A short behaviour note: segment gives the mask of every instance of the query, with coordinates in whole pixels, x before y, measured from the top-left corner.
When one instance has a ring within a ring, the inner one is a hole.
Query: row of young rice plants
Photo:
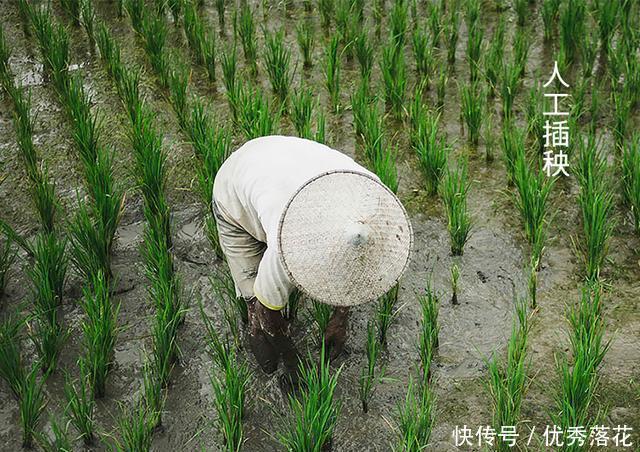
[[[438,314],[440,302],[440,298],[433,288],[429,280],[425,292],[418,297],[421,310],[421,325],[417,348],[420,361],[420,374],[417,382],[410,376],[405,400],[398,403],[396,417],[397,438],[392,445],[395,452],[419,452],[428,448],[435,421],[435,409],[436,403],[434,391],[434,381],[431,370],[433,359],[439,345],[439,329]]]
[[[56,345],[61,329],[57,320],[57,309],[64,280],[66,261],[59,261],[60,250],[64,256],[64,239],[59,236],[54,224],[59,206],[54,185],[33,141],[34,121],[31,113],[30,92],[17,84],[9,64],[11,51],[5,37],[4,30],[0,27],[0,84],[12,103],[14,127],[21,159],[24,165],[32,201],[40,219],[41,230],[33,248],[25,239],[26,250],[32,259],[29,271],[33,284],[33,317],[37,325],[30,329],[30,337],[38,352],[38,358],[30,366],[23,360],[22,337],[24,333],[25,319],[18,313],[6,315],[0,322],[0,378],[5,380],[17,402],[19,408],[23,447],[30,448],[38,437],[38,427],[46,406],[45,381],[52,369],[58,351],[47,346],[51,338]],[[6,273],[18,254],[12,245],[12,234],[8,232],[0,260],[0,298],[4,289]],[[56,268],[57,263],[64,266],[60,269]]]
[[[83,355],[78,362],[80,373],[79,389],[72,381],[69,375],[65,373],[65,394],[68,403],[64,411],[86,444],[92,444],[94,437],[94,399],[105,395],[107,376],[113,364],[115,344],[119,330],[117,323],[119,305],[111,301],[110,290],[112,285],[111,256],[115,233],[121,216],[124,200],[124,192],[114,178],[112,164],[112,151],[101,144],[101,134],[100,113],[92,110],[90,97],[84,89],[82,78],[69,73],[69,35],[63,26],[56,23],[48,9],[35,7],[25,2],[21,5],[37,39],[45,66],[51,74],[55,90],[73,126],[73,136],[82,163],[88,200],[79,199],[79,206],[74,219],[69,228],[71,243],[71,258],[79,274],[83,276],[85,283],[81,305],[86,314],[82,324],[83,334]],[[61,330],[49,347],[59,350],[68,332]]]
[[[212,190],[216,173],[231,151],[231,132],[225,127],[218,127],[210,117],[203,102],[196,96],[189,98],[188,75],[177,67],[177,62],[166,56],[166,43],[163,38],[155,52],[150,52],[148,43],[145,48],[159,81],[165,80],[170,100],[182,131],[191,142],[199,163],[198,173],[199,189],[207,214],[206,226],[209,239],[220,258],[223,257],[217,238],[217,232],[212,210]],[[225,317],[232,334],[233,342],[227,337],[223,338],[214,330],[201,309],[203,320],[207,326],[210,353],[216,366],[212,371],[211,382],[214,389],[214,406],[218,415],[217,425],[227,450],[238,450],[243,442],[243,428],[242,423],[245,409],[244,402],[250,379],[248,367],[237,359],[236,349],[239,344],[237,329],[238,319],[247,322],[247,305],[233,293],[228,295],[233,309],[225,309]],[[272,133],[275,122],[269,111],[269,106],[261,95],[234,80],[230,101],[235,107],[245,134],[249,138]],[[160,11],[150,12],[143,11],[138,31],[145,42],[155,39],[157,32],[166,37],[166,24]],[[132,0],[125,4],[135,29],[135,11],[139,11],[138,0]],[[224,286],[225,271],[220,271],[212,279],[212,286],[217,287]],[[164,60],[161,64],[153,63],[158,57]],[[225,70],[225,81],[228,76]]]
[[[84,354],[78,362],[81,376],[78,391],[67,374],[65,395],[69,398],[67,412],[86,444],[93,442],[93,399],[104,396],[107,377],[113,361],[115,343],[118,334],[117,319],[119,307],[111,301],[109,290],[112,282],[111,261],[111,250],[123,207],[124,193],[113,177],[112,152],[100,143],[100,117],[98,112],[92,111],[90,98],[83,86],[82,77],[69,74],[69,36],[63,26],[55,22],[48,9],[24,5],[46,66],[51,73],[55,89],[73,125],[73,138],[78,149],[83,167],[86,190],[89,194],[88,200],[79,199],[79,206],[74,221],[70,224],[71,256],[77,271],[86,280],[81,305],[86,313],[82,325],[84,334],[83,347]],[[61,346],[64,335],[59,333]]]
[[[149,284],[149,298],[155,309],[155,316],[152,328],[152,352],[146,356],[143,368],[143,385],[141,398],[122,415],[118,422],[120,436],[114,447],[127,450],[146,450],[150,448],[153,430],[161,424],[165,397],[164,393],[169,382],[171,370],[177,361],[179,352],[177,341],[178,330],[184,320],[185,308],[183,303],[179,276],[176,270],[172,252],[171,213],[166,197],[167,185],[166,153],[162,147],[162,137],[155,124],[155,115],[141,93],[140,71],[127,67],[122,61],[120,48],[103,22],[96,21],[94,38],[100,52],[100,57],[115,86],[127,115],[127,135],[134,153],[134,173],[144,201],[143,212],[146,221],[142,251],[145,264],[145,271]]]
[[[568,309],[567,316],[569,324],[570,355],[562,355],[557,363],[560,376],[560,387],[556,395],[556,408],[552,417],[553,422],[564,431],[572,427],[579,426],[587,431],[600,420],[598,414],[594,414],[594,399],[598,386],[600,365],[609,347],[609,342],[604,342],[604,331],[605,327],[602,311],[602,303],[603,291],[601,270],[605,262],[608,250],[608,243],[615,226],[613,215],[614,202],[606,160],[601,147],[593,133],[589,133],[586,139],[579,139],[576,174],[580,187],[578,201],[582,216],[582,233],[575,247],[582,259],[583,273],[585,280],[579,301]],[[564,450],[582,450],[581,441],[565,442]]]

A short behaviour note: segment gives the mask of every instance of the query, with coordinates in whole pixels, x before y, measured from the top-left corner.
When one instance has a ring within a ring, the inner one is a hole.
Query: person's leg
[[[213,208],[218,230],[219,240],[237,290],[247,303],[249,338],[250,347],[260,367],[267,373],[273,373],[277,368],[280,352],[264,331],[257,310],[262,306],[254,296],[253,288],[259,264],[261,260],[266,246],[257,240],[241,228],[227,219],[214,203]]]
[[[260,330],[264,332],[274,348],[278,350],[279,354],[282,356],[289,385],[295,388],[298,384],[298,376],[300,356],[294,343],[290,336],[290,322],[282,316],[282,311],[269,309],[256,300],[254,303],[254,314],[259,323]]]
[[[350,311],[348,307],[336,307],[326,329],[324,338],[325,346],[329,354],[330,359],[335,359],[343,352],[346,340],[348,323],[348,319]]]

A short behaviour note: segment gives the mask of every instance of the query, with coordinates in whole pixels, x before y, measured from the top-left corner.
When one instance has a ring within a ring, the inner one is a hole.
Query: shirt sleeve
[[[254,285],[254,293],[257,299],[266,307],[273,310],[280,310],[286,306],[290,295],[293,289],[293,285],[290,280],[284,268],[279,255],[274,246],[268,246],[260,262]]]

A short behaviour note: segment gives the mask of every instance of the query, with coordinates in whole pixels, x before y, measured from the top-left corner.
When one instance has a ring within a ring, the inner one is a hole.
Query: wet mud
[[[454,145],[453,157],[467,155],[472,185],[468,200],[475,224],[463,256],[455,259],[461,271],[459,305],[452,305],[449,272],[454,259],[450,254],[445,211],[437,198],[426,195],[416,159],[408,145],[406,126],[388,121],[387,136],[398,148],[399,194],[409,212],[415,233],[415,245],[410,266],[400,285],[399,311],[381,359],[386,378],[377,388],[367,415],[362,412],[356,389],[365,357],[366,324],[374,312],[373,304],[356,308],[351,318],[347,349],[335,366],[342,368],[337,394],[341,408],[334,444],[334,451],[389,451],[394,438],[396,405],[405,396],[409,378],[418,376],[419,295],[430,277],[441,298],[439,348],[434,360],[433,374],[436,396],[436,421],[429,450],[454,451],[451,433],[455,425],[477,426],[491,424],[490,397],[485,387],[487,358],[504,352],[513,321],[514,295],[526,292],[528,249],[520,220],[508,193],[500,148],[495,149],[496,161],[485,162],[483,144],[477,149],[469,149],[459,121],[458,83],[465,82],[469,70],[465,61],[466,29],[462,19],[455,72],[449,82],[441,125]],[[212,366],[205,349],[203,327],[197,307],[200,299],[217,326],[223,329],[223,318],[208,280],[218,265],[202,230],[202,207],[195,191],[193,153],[151,71],[139,41],[126,18],[119,18],[115,1],[94,1],[99,19],[106,20],[122,48],[125,63],[143,67],[144,91],[156,113],[168,155],[169,201],[172,206],[176,262],[191,307],[179,335],[182,358],[173,372],[161,429],[154,434],[153,451],[223,450],[216,428],[209,376]],[[132,402],[141,390],[144,352],[150,349],[149,329],[153,318],[140,251],[143,227],[142,204],[131,173],[132,153],[127,142],[124,112],[112,85],[81,29],[71,27],[73,70],[81,73],[106,126],[103,141],[114,148],[117,177],[127,189],[125,213],[117,234],[113,263],[118,282],[115,298],[121,305],[118,323],[123,326],[116,348],[116,364],[108,380],[106,397],[96,404],[99,430],[113,436],[120,405]],[[581,232],[576,179],[571,177],[556,184],[551,201],[555,211],[539,276],[538,303],[530,344],[530,383],[523,401],[521,433],[550,424],[559,383],[555,354],[568,352],[566,309],[580,297],[580,263],[572,244]],[[605,269],[607,288],[604,300],[607,336],[612,342],[602,367],[596,406],[606,409],[604,425],[628,424],[634,427],[636,445],[640,426],[640,240],[620,204],[616,208],[617,223]],[[34,139],[45,164],[49,167],[64,208],[57,221],[64,225],[75,209],[83,184],[68,121],[41,64],[34,38],[26,36],[15,1],[0,0],[1,21],[13,50],[11,67],[21,84],[30,86],[36,122]],[[316,28],[315,67],[303,71],[294,31],[296,22],[306,15],[299,2],[288,13],[276,2],[262,2],[270,6],[263,17],[261,4],[257,4],[256,21],[274,29],[284,23],[296,66],[295,85],[305,83],[318,93],[327,116],[328,144],[362,161],[354,135],[348,99],[358,80],[357,62],[345,62],[342,69],[342,113],[331,114],[321,69],[326,39],[315,13],[313,20]],[[5,180],[0,186],[0,215],[26,236],[34,236],[38,224],[30,200],[13,130],[9,100],[3,95],[0,99],[0,168]],[[248,355],[253,373],[245,424],[245,451],[281,451],[277,439],[289,408],[279,388],[278,375],[264,375]],[[73,271],[69,278],[63,309],[64,323],[73,330],[58,367],[77,375],[76,361],[81,351],[81,280]],[[515,103],[521,118],[527,89],[553,68],[549,50],[542,42],[542,26],[537,4],[531,8],[533,44],[529,55],[525,85]],[[12,451],[20,448],[19,412],[7,386],[0,383],[0,450]],[[0,304],[0,317],[29,302],[28,260],[22,255],[11,273],[7,294]],[[230,121],[221,79],[213,90],[203,70],[193,65],[192,92],[207,99],[220,121]],[[48,411],[58,418],[64,410],[60,370],[47,381]],[[299,348],[318,352],[313,329],[302,309],[294,329]],[[192,64],[181,30],[170,25],[168,47],[185,64]],[[486,39],[491,36],[497,13],[490,10],[482,13]],[[217,15],[211,2],[205,1],[206,23],[217,29]],[[507,43],[511,42],[515,24],[513,11],[507,11]],[[52,2],[56,19],[70,24],[58,1]],[[410,99],[413,85],[413,57],[407,47]],[[218,50],[231,38],[232,17],[228,9],[226,38],[221,38]],[[544,450],[539,433],[525,450]],[[262,67],[257,80],[267,93],[270,87]],[[280,133],[294,133],[289,120],[282,120]],[[377,54],[373,82],[380,84]],[[26,339],[27,360],[35,356]],[[243,53],[238,49],[240,68],[245,71]],[[598,132],[607,135],[605,117]],[[426,96],[435,104],[433,88]]]

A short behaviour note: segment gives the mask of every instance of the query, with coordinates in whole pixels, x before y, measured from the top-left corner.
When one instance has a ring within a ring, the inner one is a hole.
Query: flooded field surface
[[[454,65],[449,68],[439,129],[451,147],[447,166],[456,167],[459,156],[467,159],[470,188],[466,199],[473,226],[462,256],[452,256],[446,209],[440,195],[427,193],[424,176],[410,138],[409,110],[417,80],[411,38],[415,22],[409,0],[405,49],[407,81],[404,119],[384,118],[385,137],[395,153],[400,198],[409,213],[415,236],[410,266],[400,281],[394,318],[377,365],[384,373],[364,414],[357,392],[366,362],[367,323],[376,316],[376,302],[352,309],[345,352],[331,365],[334,372],[341,368],[335,398],[341,404],[332,442],[333,451],[388,451],[396,448],[398,407],[405,399],[410,381],[418,381],[422,369],[418,349],[422,311],[418,300],[429,282],[439,297],[439,336],[431,368],[434,415],[428,451],[456,451],[452,433],[457,426],[477,427],[494,424],[488,362],[505,357],[513,329],[516,297],[527,297],[530,279],[529,258],[531,252],[514,199],[517,190],[508,184],[502,144],[502,96],[489,97],[483,120],[490,111],[495,122],[495,145],[488,151],[484,131],[478,146],[467,144],[468,128],[461,115],[461,87],[469,82],[468,23],[460,1],[460,29]],[[140,90],[155,117],[167,158],[166,198],[171,211],[172,254],[187,310],[176,337],[180,355],[170,375],[160,426],[153,431],[152,451],[227,450],[217,426],[210,375],[214,369],[198,304],[221,332],[228,327],[210,277],[227,265],[215,257],[207,235],[197,177],[197,160],[189,137],[181,129],[167,90],[162,87],[128,15],[120,15],[116,0],[93,0],[96,20],[104,22],[121,47],[123,64],[141,69]],[[114,282],[111,299],[121,304],[116,321],[120,327],[104,397],[95,401],[96,430],[102,438],[89,447],[74,439],[73,450],[109,450],[111,441],[122,434],[118,421],[122,409],[142,397],[145,356],[151,352],[155,307],[151,300],[143,253],[146,218],[128,130],[129,118],[112,80],[82,27],[74,25],[62,2],[51,1],[51,15],[69,31],[70,73],[79,74],[104,127],[100,140],[113,151],[113,174],[125,190],[124,207],[113,245],[111,263]],[[580,301],[585,269],[578,247],[583,237],[583,215],[578,199],[581,188],[575,173],[557,179],[550,194],[544,250],[537,275],[537,306],[529,308],[531,327],[528,338],[527,377],[518,422],[520,450],[546,450],[544,427],[555,423],[562,384],[558,363],[573,356],[567,312]],[[600,273],[606,354],[597,370],[598,383],[588,413],[595,424],[632,426],[633,451],[640,443],[640,234],[620,193],[620,154],[615,150],[611,127],[616,114],[606,76],[606,57],[596,58],[593,84],[600,87],[601,115],[594,122],[614,180],[613,229]],[[351,97],[360,85],[359,59],[342,57],[338,113],[331,104],[325,81],[325,51],[337,24],[324,29],[316,1],[308,11],[303,0],[248,2],[254,13],[258,54],[257,76],[252,75],[237,38],[237,80],[251,81],[277,106],[262,57],[264,30],[284,30],[286,47],[291,51],[292,87],[308,86],[326,117],[326,143],[368,166],[362,142],[355,134]],[[61,201],[56,227],[66,230],[87,190],[71,124],[43,61],[37,41],[15,0],[0,0],[0,22],[12,53],[8,63],[18,85],[30,88],[34,142]],[[225,34],[220,36],[218,13],[213,0],[205,0],[197,11],[216,41],[217,80],[210,83],[205,68],[194,63],[181,22],[175,25],[167,7],[168,32],[164,52],[189,71],[189,94],[202,100],[217,121],[233,129],[233,150],[247,139],[234,125],[224,86],[220,55],[234,43],[234,3],[226,2]],[[266,376],[250,353],[243,328],[237,360],[247,361],[251,374],[245,405],[243,451],[284,451],[278,437],[290,421],[290,406],[279,385],[282,370]],[[4,90],[0,98],[0,218],[28,240],[34,240],[40,228],[13,125],[13,103]],[[65,424],[64,374],[79,378],[77,361],[83,352],[83,276],[70,264],[59,315],[70,334],[60,353],[57,369],[45,380],[47,405],[38,428],[52,438],[51,417]],[[549,79],[560,38],[543,41],[542,1],[525,2],[529,53],[513,109],[516,126],[525,129],[528,90]],[[31,260],[22,249],[9,272],[4,296],[0,300],[0,318],[30,313],[34,290],[29,275]],[[376,34],[374,9],[385,1],[365,2],[365,26],[374,49],[371,90],[384,99],[380,49],[387,43],[393,1],[387,1],[382,14],[382,33]],[[511,60],[517,16],[510,2],[482,2],[480,21],[484,30],[483,59],[501,14],[505,19],[505,60]],[[22,443],[20,412],[11,388],[0,382],[0,450],[20,450]],[[299,348],[317,357],[319,346],[310,300],[303,300],[291,331]],[[304,67],[295,29],[307,19],[316,33],[311,68]],[[436,66],[423,102],[434,112],[437,104],[436,79],[447,58],[443,36],[441,48],[433,48]],[[25,329],[21,334],[23,362],[33,363],[39,355]],[[431,1],[416,1],[417,26],[427,28]],[[274,134],[296,135],[290,116],[283,115]],[[452,303],[451,267],[459,268],[457,304]],[[639,127],[638,106],[634,106],[627,127],[629,137]],[[567,72],[572,88],[581,77],[579,68]],[[455,2],[444,1],[443,27]],[[571,151],[569,165],[577,165],[577,151]],[[78,435],[75,427],[68,427],[72,439]],[[491,162],[485,158],[487,151],[496,155]],[[586,118],[576,135],[587,129]],[[460,450],[485,450],[475,445]],[[636,21],[640,8],[631,7]]]

